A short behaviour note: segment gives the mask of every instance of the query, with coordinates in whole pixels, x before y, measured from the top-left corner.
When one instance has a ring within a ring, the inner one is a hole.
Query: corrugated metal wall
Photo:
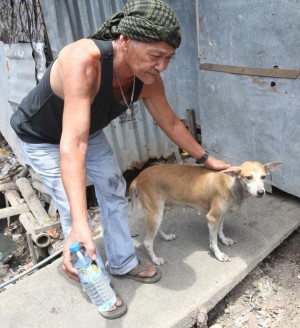
[[[111,1],[73,0],[56,1],[52,0],[40,0],[43,12],[52,51],[55,57],[64,45],[88,35],[94,31],[110,16],[117,11],[121,11],[127,1],[115,0]],[[152,158],[170,155],[177,148],[154,123],[152,118],[144,107],[142,103],[135,103],[134,115],[123,115],[112,122],[105,130],[107,136],[117,155],[122,170]],[[174,1],[167,1],[175,10],[183,27],[183,44],[177,52],[175,60],[169,65],[168,70],[162,75],[165,81],[166,93],[170,103],[174,110],[181,118],[185,118],[185,109],[190,108],[195,108],[198,104],[197,81],[197,57],[196,44],[195,5],[194,1],[189,1],[188,5],[184,5],[184,1]]]
[[[210,71],[199,70],[200,109],[203,139],[205,145],[209,150],[234,163],[238,163],[250,159],[266,162],[282,160],[284,165],[273,174],[273,184],[283,190],[300,197],[300,178],[297,167],[300,160],[300,79],[276,78],[230,74]],[[220,0],[208,1],[200,0],[198,8],[200,26],[198,37],[201,63],[209,63],[247,67],[273,68],[299,70],[300,66],[299,54],[300,44],[300,0],[292,0],[285,2],[279,0],[225,1]]]
[[[299,137],[300,110],[299,80],[277,79],[255,76],[237,75],[199,70],[199,63],[210,63],[243,66],[271,68],[275,66],[287,69],[299,69],[300,28],[299,11],[300,0],[291,0],[284,3],[280,0],[222,1],[195,0],[191,1],[177,0],[165,0],[176,12],[182,27],[182,44],[176,53],[176,57],[163,75],[167,97],[173,109],[180,118],[185,118],[185,111],[189,108],[195,109],[197,123],[201,124],[203,142],[206,148],[217,157],[226,159],[235,164],[251,159],[266,162],[283,159],[284,165],[273,174],[273,184],[283,190],[300,197],[300,177],[297,171],[300,150]],[[80,0],[40,0],[42,7],[52,50],[55,57],[63,46],[72,41],[88,35],[113,13],[122,9],[126,1]],[[108,138],[116,152],[123,171],[136,162],[140,163],[150,158],[169,155],[175,148],[154,123],[141,103],[135,107],[135,115],[118,117],[106,130]]]
[[[9,45],[0,42],[0,63],[1,67],[0,88],[1,95],[0,98],[0,129],[1,133],[10,145],[20,162],[24,165],[22,154],[19,149],[16,135],[9,124],[12,113],[16,110],[22,99],[32,88],[36,83],[35,73],[36,67],[39,75],[37,76],[41,77],[45,68],[45,57],[42,49],[44,44],[38,43],[32,43],[33,47],[40,56],[38,68],[36,66],[32,54],[32,48],[29,43],[16,43]]]

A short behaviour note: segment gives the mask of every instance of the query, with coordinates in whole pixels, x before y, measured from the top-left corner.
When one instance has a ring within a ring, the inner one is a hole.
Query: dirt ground
[[[296,328],[300,327],[300,230],[298,229],[264,260],[209,313],[208,328],[256,328],[260,327],[267,328]]]

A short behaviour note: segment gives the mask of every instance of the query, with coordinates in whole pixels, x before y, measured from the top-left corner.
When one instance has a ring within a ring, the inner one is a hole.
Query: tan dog
[[[138,198],[142,206],[147,224],[147,234],[144,243],[147,250],[152,260],[155,264],[160,265],[164,263],[164,259],[156,257],[153,248],[153,242],[158,231],[165,240],[172,240],[177,237],[173,234],[165,234],[160,227],[162,220],[165,206],[179,205],[191,207],[197,210],[202,209],[206,210],[209,230],[210,247],[218,260],[223,261],[229,261],[229,257],[219,250],[217,242],[218,236],[223,244],[230,246],[236,242],[231,239],[224,236],[223,229],[223,224],[224,214],[231,209],[239,208],[243,200],[252,195],[259,198],[265,194],[264,182],[265,176],[278,167],[282,162],[275,162],[266,164],[262,164],[257,162],[245,162],[238,167],[233,166],[221,172],[211,171],[200,166],[171,164],[169,165],[158,165],[147,168],[132,182],[129,191],[132,203],[133,210],[136,205],[136,199]]]

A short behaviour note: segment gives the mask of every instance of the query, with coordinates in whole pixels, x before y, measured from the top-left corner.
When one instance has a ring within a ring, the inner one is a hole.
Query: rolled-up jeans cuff
[[[111,273],[111,274],[116,275],[123,275],[127,273],[132,270],[132,269],[136,267],[136,266],[139,262],[136,256],[135,256],[132,258],[121,267],[110,267],[109,265],[109,269]]]

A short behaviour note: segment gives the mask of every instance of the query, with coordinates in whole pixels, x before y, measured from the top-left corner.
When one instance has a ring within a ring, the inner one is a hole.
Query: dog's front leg
[[[224,245],[229,246],[230,246],[237,242],[237,241],[232,240],[231,238],[227,238],[224,234],[223,230],[224,218],[223,216],[219,224],[218,229],[218,234],[221,241]]]
[[[213,210],[211,209],[207,215],[209,232],[210,246],[210,247],[213,252],[215,256],[219,261],[224,262],[229,261],[229,257],[225,254],[221,252],[218,246],[218,228],[219,224],[222,219],[222,214],[217,210]]]

